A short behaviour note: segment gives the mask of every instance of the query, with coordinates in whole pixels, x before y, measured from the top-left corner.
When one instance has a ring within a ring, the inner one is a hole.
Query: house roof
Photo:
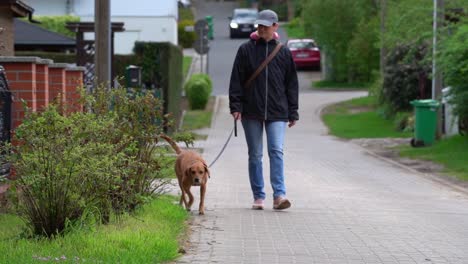
[[[14,40],[15,45],[38,45],[45,46],[43,45],[58,46],[62,46],[75,47],[76,43],[75,39],[47,30],[43,28],[30,23],[25,22],[19,19],[15,19],[14,23],[15,31],[15,42]]]
[[[23,2],[19,0],[0,0],[0,7],[5,7],[10,8],[13,13],[14,18],[15,17],[23,17],[30,16],[34,11],[34,9]]]

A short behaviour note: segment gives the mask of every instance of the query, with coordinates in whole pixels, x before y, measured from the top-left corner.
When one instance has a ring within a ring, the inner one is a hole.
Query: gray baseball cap
[[[276,13],[274,11],[267,9],[268,10],[264,10],[258,13],[257,19],[255,22],[255,24],[266,26],[271,26],[275,23],[278,23],[278,17]]]

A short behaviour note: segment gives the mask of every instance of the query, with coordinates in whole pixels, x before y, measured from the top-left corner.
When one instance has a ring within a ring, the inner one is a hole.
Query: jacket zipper
[[[265,121],[267,120],[267,116],[268,100],[268,66],[267,64],[265,71],[266,71],[265,90],[265,108],[264,117]],[[268,56],[268,41],[266,44],[266,54],[265,58],[269,57]]]

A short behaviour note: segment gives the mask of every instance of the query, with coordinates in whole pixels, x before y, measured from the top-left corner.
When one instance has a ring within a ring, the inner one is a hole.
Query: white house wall
[[[111,18],[115,22],[124,22],[125,32],[118,32],[114,34],[114,52],[117,54],[128,54],[132,53],[135,41],[169,42],[170,42],[177,46],[177,21],[172,17],[117,17],[119,16]],[[82,21],[93,21],[93,18],[82,18]]]
[[[177,1],[175,0],[135,0],[131,1],[125,0],[110,0],[111,14],[113,16],[151,16],[149,17],[158,16],[166,17],[169,16],[173,16],[177,19],[178,10]],[[85,17],[94,16],[94,0],[73,0],[74,10],[76,15]],[[61,0],[64,2],[66,0]]]
[[[130,54],[136,41],[170,42],[176,45],[178,44],[177,30],[178,8],[176,0],[135,0],[131,1],[125,0],[110,0],[112,22],[124,22],[125,32],[116,32],[114,35],[114,48],[116,54]],[[28,4],[35,9],[34,15],[63,15],[70,14],[78,16],[82,22],[90,22],[94,21],[94,1],[100,0],[23,0]],[[92,39],[95,37],[86,33],[85,38]]]

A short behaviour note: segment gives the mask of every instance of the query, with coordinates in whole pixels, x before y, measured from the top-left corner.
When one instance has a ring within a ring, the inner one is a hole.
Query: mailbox
[[[141,85],[141,67],[133,65],[128,65],[125,70],[125,74],[126,86],[129,87],[140,87]]]

